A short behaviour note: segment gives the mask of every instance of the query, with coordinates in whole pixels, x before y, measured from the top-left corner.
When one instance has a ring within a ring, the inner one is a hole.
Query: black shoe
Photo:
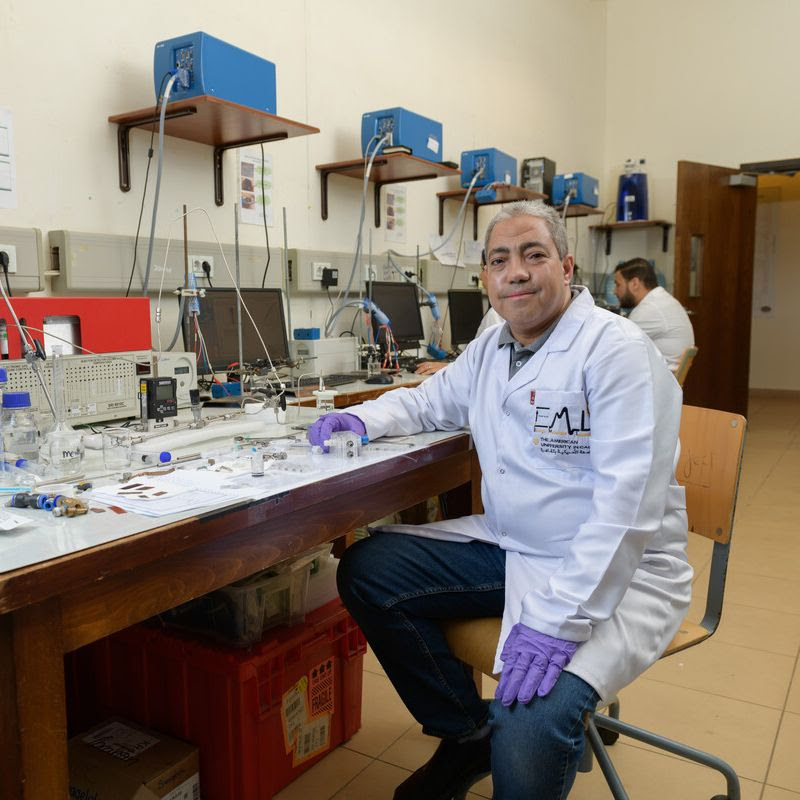
[[[394,800],[448,800],[463,793],[476,782],[490,773],[491,736],[486,736],[480,741],[460,743],[454,740],[442,740],[432,758],[395,789]]]

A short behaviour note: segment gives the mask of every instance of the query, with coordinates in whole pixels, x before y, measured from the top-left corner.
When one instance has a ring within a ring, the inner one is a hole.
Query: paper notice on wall
[[[457,237],[453,236],[445,243],[445,236],[431,235],[429,239],[429,246],[435,258],[444,265],[462,267],[468,264],[473,265],[480,264],[483,243],[479,240],[463,239],[459,249]]]
[[[407,215],[407,190],[405,186],[397,185],[390,185],[385,188],[385,240],[400,243],[406,243]]]
[[[0,208],[17,208],[16,174],[12,118],[10,109],[0,107]]]
[[[265,153],[263,160],[260,151],[241,151],[239,159],[239,192],[240,222],[248,224],[254,224],[263,226],[265,217],[267,226],[274,226],[272,203],[273,173],[272,156]]]

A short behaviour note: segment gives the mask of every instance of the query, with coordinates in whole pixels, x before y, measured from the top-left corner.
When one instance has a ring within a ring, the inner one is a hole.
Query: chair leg
[[[718,757],[697,749],[601,714],[593,714],[589,721],[589,734],[596,757],[603,767],[602,761],[594,742],[593,731],[597,734],[596,739],[600,738],[597,728],[609,730],[624,735],[716,770],[725,777],[727,790],[726,795],[716,797],[725,800],[742,800],[738,776],[730,765]],[[603,756],[609,758],[603,746]]]
[[[608,785],[614,800],[629,800],[629,796],[625,789],[617,772],[607,752],[595,722],[595,715],[590,715],[588,722],[586,732],[589,743]]]

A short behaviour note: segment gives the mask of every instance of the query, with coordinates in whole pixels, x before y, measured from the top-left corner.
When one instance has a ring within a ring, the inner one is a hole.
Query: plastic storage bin
[[[114,713],[195,744],[200,749],[200,780],[204,800],[267,800],[334,748],[348,739],[360,728],[363,656],[367,644],[356,624],[337,600],[309,614],[303,626],[275,629],[249,652],[195,640],[183,632],[139,625],[66,655],[68,721],[72,731],[81,730]]]
[[[332,546],[326,543],[247,578],[186,603],[162,615],[162,620],[168,624],[206,634],[235,646],[249,646],[260,640],[265,630],[280,624],[296,624],[303,621],[306,613],[310,574],[321,559],[328,557]]]

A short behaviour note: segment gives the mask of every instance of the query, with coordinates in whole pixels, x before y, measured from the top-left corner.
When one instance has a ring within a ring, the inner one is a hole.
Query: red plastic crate
[[[195,744],[199,747],[202,796],[207,800],[266,800],[360,729],[361,718],[362,670],[366,641],[357,626],[338,599],[307,615],[305,624],[270,630],[266,638],[245,652],[196,640],[183,633],[137,625],[67,656],[67,692],[70,727],[78,731],[113,713]],[[309,723],[292,738],[292,746],[287,746],[286,721],[294,718],[282,707],[295,701],[308,710],[295,721]],[[291,691],[304,676],[307,682],[304,693]],[[333,705],[326,725],[324,717]]]

